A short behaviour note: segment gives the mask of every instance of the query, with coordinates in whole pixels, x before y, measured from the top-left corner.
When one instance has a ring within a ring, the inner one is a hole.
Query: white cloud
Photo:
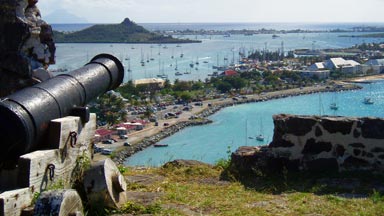
[[[384,1],[380,0],[366,0],[363,2],[360,0],[324,0],[320,1],[302,0],[230,0],[130,0],[42,0],[38,3],[43,15],[48,14],[60,8],[74,14],[79,17],[83,17],[93,23],[114,23],[121,22],[126,16],[137,22],[384,22],[384,13],[381,12],[381,8],[384,8]]]

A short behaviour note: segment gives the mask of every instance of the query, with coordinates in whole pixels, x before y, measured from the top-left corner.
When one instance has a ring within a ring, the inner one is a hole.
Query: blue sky
[[[120,23],[126,16],[137,23],[196,22],[304,22],[384,22],[384,0],[319,0],[315,1],[311,0],[212,0],[40,0],[38,4],[44,19],[51,23],[60,23],[83,22],[98,23]]]

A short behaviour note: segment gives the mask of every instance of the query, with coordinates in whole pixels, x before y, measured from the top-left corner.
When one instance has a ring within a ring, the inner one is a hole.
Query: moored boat
[[[167,144],[163,144],[157,143],[153,145],[155,146],[153,147],[166,147],[169,145]]]

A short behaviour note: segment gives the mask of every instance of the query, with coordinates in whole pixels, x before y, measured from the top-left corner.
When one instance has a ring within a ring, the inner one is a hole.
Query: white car
[[[112,150],[110,149],[102,149],[101,152],[101,154],[105,155],[109,155],[112,154]]]

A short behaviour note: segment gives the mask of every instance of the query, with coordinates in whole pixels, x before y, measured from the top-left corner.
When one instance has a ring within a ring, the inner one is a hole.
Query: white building
[[[365,63],[362,68],[363,68],[363,72],[364,74],[371,73],[375,74],[384,73],[384,59],[371,59]]]
[[[341,69],[341,72],[344,73],[350,73],[355,74],[361,72],[359,71],[360,67],[360,63],[357,62],[353,60],[346,60],[342,58],[330,58],[330,59],[325,61],[324,64],[325,68],[330,69],[328,70],[337,69]]]
[[[319,62],[315,63],[308,67],[307,69],[311,71],[315,71],[324,70],[326,69],[324,63],[322,62]]]
[[[163,87],[165,83],[165,80],[164,79],[152,78],[148,78],[146,79],[142,79],[134,80],[133,83],[134,86],[141,85],[155,85],[159,87]]]

